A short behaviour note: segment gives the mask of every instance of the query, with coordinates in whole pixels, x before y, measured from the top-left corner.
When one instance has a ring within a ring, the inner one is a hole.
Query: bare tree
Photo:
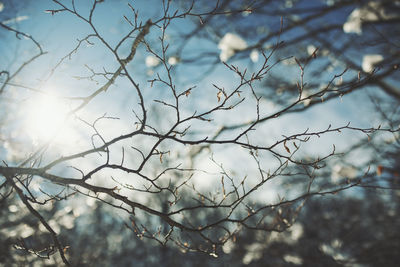
[[[2,212],[26,212],[36,220],[28,223],[22,216],[7,244],[41,258],[52,258],[55,264],[94,264],[94,258],[82,262],[74,248],[70,248],[65,234],[85,212],[77,201],[85,202],[91,207],[101,207],[93,202],[107,204],[111,209],[92,213],[99,222],[110,217],[113,223],[125,222],[126,229],[109,227],[124,232],[128,229],[141,239],[149,239],[165,247],[169,245],[185,252],[202,252],[218,258],[224,246],[239,236],[242,231],[285,232],[295,224],[307,200],[348,191],[360,194],[359,189],[396,191],[399,169],[392,160],[398,151],[399,134],[398,44],[399,5],[397,1],[331,1],[180,1],[128,2],[95,0],[89,5],[80,1],[52,0],[43,9],[52,21],[60,21],[58,26],[46,28],[40,23],[29,30],[40,29],[40,41],[15,25],[18,19],[1,21],[2,34],[9,42],[21,44],[23,53],[17,53],[1,71],[0,101],[3,107],[1,114],[1,196]],[[349,113],[355,106],[362,111],[368,110],[369,119],[356,119]],[[338,108],[346,110],[339,121],[325,116]],[[111,235],[108,231],[97,227],[91,234]],[[97,258],[108,257],[101,249],[96,252]],[[53,33],[61,41],[47,40]],[[9,56],[10,51],[2,51],[2,57]]]

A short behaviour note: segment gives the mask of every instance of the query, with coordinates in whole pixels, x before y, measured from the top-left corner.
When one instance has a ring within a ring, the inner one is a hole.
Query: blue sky
[[[58,96],[87,96],[105,83],[106,79],[97,76],[95,82],[75,77],[91,75],[86,65],[97,72],[106,71],[113,72],[118,68],[118,64],[112,54],[95,38],[89,39],[93,44],[85,43],[59,66],[54,73],[50,72],[62,58],[78,44],[77,39],[83,39],[91,30],[87,25],[72,15],[65,12],[59,12],[53,15],[45,10],[57,9],[57,5],[49,1],[30,1],[16,13],[7,13],[7,2],[0,18],[26,16],[24,20],[10,25],[33,36],[48,53],[31,64],[16,78],[15,83],[39,89]],[[367,104],[368,96],[364,90],[345,97],[341,100],[336,99],[314,107],[303,113],[286,115],[260,126],[264,133],[268,133],[267,141],[258,135],[254,137],[256,141],[272,143],[284,134],[304,131],[307,127],[314,131],[326,129],[328,125],[342,126],[351,121],[353,126],[364,127],[376,126],[376,119],[371,112],[371,106]],[[103,114],[121,119],[104,120],[99,125],[103,135],[109,139],[135,129],[135,118],[132,110],[140,113],[137,95],[127,80],[119,77],[117,81],[106,93],[101,94],[77,115],[90,123]],[[198,86],[182,104],[186,113],[204,110],[217,103],[217,93],[212,83],[230,90],[237,84],[237,78],[221,64],[203,80],[192,80],[208,66],[200,65],[182,65],[178,64],[173,67],[174,80],[179,92],[191,87]],[[147,82],[159,73],[165,76],[165,72],[160,65],[152,69],[144,64],[149,54],[141,44],[135,59],[128,66],[128,70],[140,85],[146,100],[146,107],[151,113],[150,121],[157,127],[164,128],[175,115],[169,108],[160,107],[156,112],[151,110],[155,99],[171,99],[171,92],[164,86]],[[95,27],[113,47],[122,36],[130,30],[131,26],[124,20],[123,14],[132,19],[133,13],[124,1],[107,1],[98,5],[93,20]],[[33,141],[32,132],[27,129],[24,119],[40,101],[35,98],[39,94],[19,87],[14,87],[7,92],[11,98],[18,99],[18,104],[11,106],[8,116],[15,119],[8,130],[13,138],[34,148],[46,140]],[[93,130],[75,118],[70,118],[47,153],[50,160],[55,155],[67,154],[90,148],[92,144],[88,141]],[[14,35],[2,32],[2,48],[0,52],[1,68],[15,67],[35,52],[35,47],[27,40],[18,41]],[[254,103],[240,105],[236,112],[218,112],[211,124],[202,122],[193,128],[203,132],[199,135],[212,135],[222,123],[230,124],[254,118],[255,112]],[[334,142],[339,149],[344,148],[361,136],[344,133],[324,137],[307,147],[305,151],[323,155]],[[131,4],[140,12],[139,17],[144,22],[149,18],[156,20],[160,16],[161,6],[159,1],[135,1]],[[169,27],[170,56],[174,56],[179,43],[174,39],[176,34],[193,29],[196,22],[178,19]],[[227,154],[224,150],[216,150],[220,160],[230,167],[238,169],[239,177],[250,171],[247,162],[241,158],[234,158],[234,153]],[[195,53],[203,50],[214,52],[217,58],[219,53],[218,44],[199,38],[194,38],[187,45],[185,52]],[[278,65],[273,71],[282,72],[294,82],[299,81],[299,71],[295,68],[290,69],[285,65]],[[248,58],[233,57],[229,63],[234,63],[243,68],[255,69],[262,62],[254,63]],[[161,51],[157,39],[161,31],[153,26],[147,40],[154,45],[156,52]],[[272,106],[270,99],[262,99],[261,113],[265,115],[270,114],[280,107]],[[89,10],[88,1],[78,1],[77,11],[87,16]],[[120,55],[126,55],[133,39],[129,39],[121,48]],[[81,167],[88,170],[99,161],[86,160]],[[63,101],[72,109],[76,105],[76,101]],[[351,10],[338,14],[343,21]],[[22,149],[22,153],[26,156],[31,151]],[[2,147],[3,153],[14,153]],[[257,89],[262,90],[263,85],[259,84]],[[250,98],[251,92],[243,92]],[[120,155],[116,153],[115,160],[119,159]],[[358,101],[364,105],[353,105]],[[248,44],[255,40],[247,40]],[[313,67],[318,69],[318,64]]]

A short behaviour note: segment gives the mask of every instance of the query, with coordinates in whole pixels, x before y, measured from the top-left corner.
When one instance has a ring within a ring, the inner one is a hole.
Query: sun
[[[47,95],[41,95],[30,100],[28,106],[27,113],[28,111],[27,118],[26,128],[28,135],[32,138],[34,142],[38,142],[49,141],[65,128],[66,126],[69,109],[67,103],[63,101],[58,97]]]

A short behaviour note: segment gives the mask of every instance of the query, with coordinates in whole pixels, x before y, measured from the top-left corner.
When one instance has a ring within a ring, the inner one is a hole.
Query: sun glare
[[[41,96],[34,99],[29,103],[28,114],[28,120],[26,126],[28,133],[35,142],[44,141],[48,141],[59,132],[61,132],[65,126],[68,109],[67,104],[60,99],[56,97],[50,96]]]

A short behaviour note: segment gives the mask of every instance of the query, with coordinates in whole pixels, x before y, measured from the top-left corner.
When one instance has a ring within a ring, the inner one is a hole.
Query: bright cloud
[[[251,61],[255,63],[258,62],[259,58],[259,52],[255,49],[253,49],[250,54],[250,57]]]
[[[245,49],[247,48],[247,44],[245,40],[244,40],[239,36],[235,34],[231,33],[227,33],[220,41],[218,45],[218,47],[221,51],[220,56],[220,60],[222,61],[226,61],[235,54],[236,51],[240,51]]]
[[[179,63],[179,58],[175,57],[171,57],[168,59],[168,63],[171,65],[177,65],[175,64]]]
[[[4,24],[12,24],[20,22],[28,19],[30,17],[26,16],[17,16],[17,17],[10,19],[7,20],[2,22]],[[0,9],[2,9],[1,2],[0,4]]]
[[[160,64],[160,60],[157,57],[153,56],[147,56],[145,60],[145,63],[147,67],[155,67],[159,65]]]
[[[360,8],[354,9],[343,26],[343,31],[346,33],[355,33],[361,36],[362,32],[362,26],[363,22],[368,21],[372,21],[387,20],[395,17],[399,17],[399,15],[389,14],[387,10],[383,7],[381,3],[377,1],[371,1],[366,5]]]
[[[372,54],[370,55],[366,55],[363,57],[362,64],[362,70],[365,72],[371,72],[375,69],[376,65],[380,63],[384,59],[382,55],[376,54]]]

